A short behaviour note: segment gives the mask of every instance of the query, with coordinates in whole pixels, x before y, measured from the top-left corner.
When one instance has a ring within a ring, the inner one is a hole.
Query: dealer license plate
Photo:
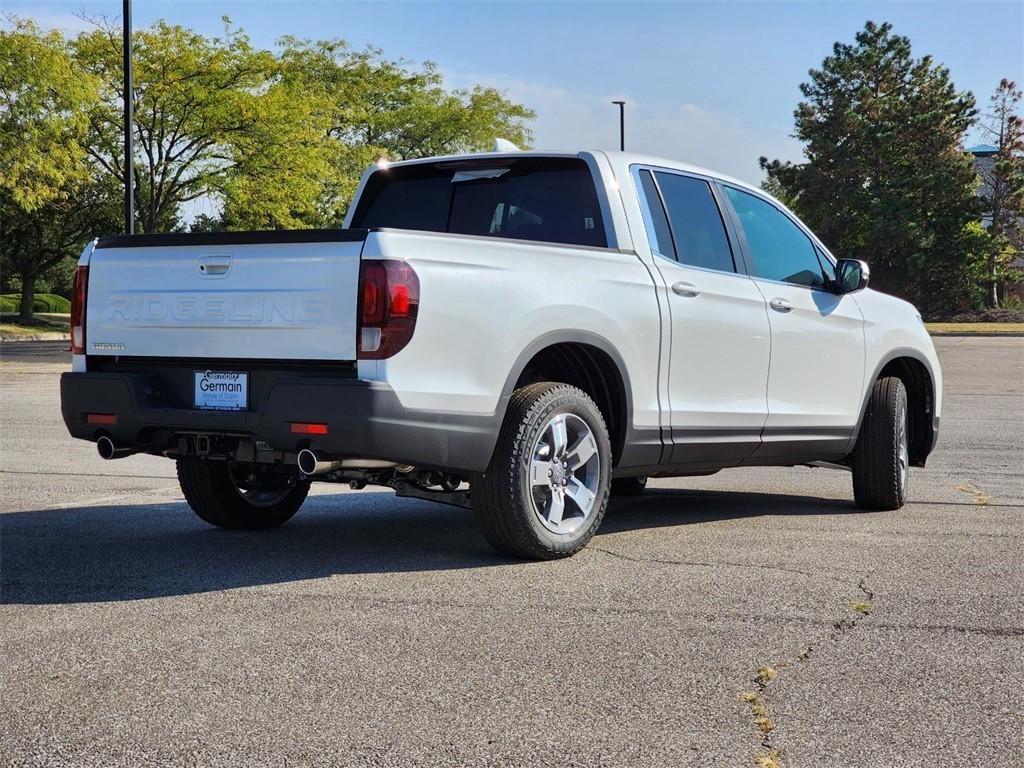
[[[205,370],[194,372],[194,406],[198,409],[228,410],[233,411],[246,410],[248,403],[248,373],[242,372]]]

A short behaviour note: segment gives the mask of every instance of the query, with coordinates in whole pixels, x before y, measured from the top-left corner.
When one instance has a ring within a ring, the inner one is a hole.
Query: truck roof
[[[381,161],[377,163],[378,168],[398,167],[419,164],[452,162],[477,162],[491,160],[511,160],[530,157],[572,158],[588,153],[605,155],[613,167],[626,168],[634,164],[661,167],[707,176],[744,188],[753,190],[763,195],[764,191],[746,182],[714,170],[685,162],[660,156],[625,151],[589,149],[591,150],[569,151],[526,150],[510,152],[494,152],[468,153],[428,157],[397,161]]]

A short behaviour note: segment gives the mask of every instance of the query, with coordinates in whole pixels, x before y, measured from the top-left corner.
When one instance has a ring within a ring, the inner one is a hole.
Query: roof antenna
[[[493,152],[518,152],[522,151],[520,148],[510,141],[499,137],[495,139],[493,150]]]

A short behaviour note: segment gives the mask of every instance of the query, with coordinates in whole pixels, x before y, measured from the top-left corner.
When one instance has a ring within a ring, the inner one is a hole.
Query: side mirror
[[[845,294],[861,290],[867,287],[870,275],[870,269],[864,261],[852,259],[842,259],[837,262],[836,269],[836,293]]]

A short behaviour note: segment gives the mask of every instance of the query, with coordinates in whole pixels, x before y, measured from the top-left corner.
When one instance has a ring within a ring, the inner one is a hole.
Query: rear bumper
[[[232,412],[173,407],[168,401],[161,376],[138,373],[74,372],[61,375],[61,411],[71,436],[93,442],[106,433],[117,445],[154,453],[175,455],[181,436],[201,434],[268,444],[272,450],[290,454],[308,446],[338,458],[373,458],[455,471],[482,471],[487,466],[496,441],[499,424],[498,417],[417,411],[404,408],[393,390],[385,384],[362,380],[276,376],[273,384],[262,389],[246,411]],[[291,422],[327,423],[329,434],[312,436],[291,433]],[[90,424],[88,414],[116,414],[116,424]]]

